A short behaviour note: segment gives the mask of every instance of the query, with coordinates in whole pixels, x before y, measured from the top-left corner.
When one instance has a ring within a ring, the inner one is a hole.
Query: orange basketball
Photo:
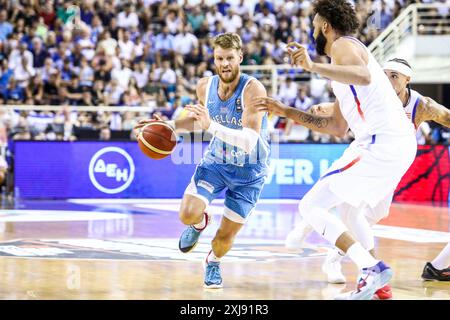
[[[153,159],[162,159],[166,157],[172,153],[175,148],[177,139],[176,134],[172,127],[162,121],[156,121],[146,124],[140,131],[137,139],[139,147],[144,154]]]

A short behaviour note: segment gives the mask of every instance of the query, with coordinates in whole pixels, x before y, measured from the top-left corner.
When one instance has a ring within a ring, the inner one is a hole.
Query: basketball
[[[177,138],[175,132],[172,127],[164,122],[160,121],[154,121],[144,126],[141,130],[138,136],[138,144],[141,151],[149,157],[156,160],[162,159],[166,157],[172,153],[176,145]]]

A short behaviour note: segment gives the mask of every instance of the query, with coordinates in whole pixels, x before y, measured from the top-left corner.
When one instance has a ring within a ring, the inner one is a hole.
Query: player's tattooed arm
[[[420,125],[421,122],[426,121],[434,121],[446,127],[450,127],[450,110],[444,106],[439,104],[431,98],[427,97],[423,97],[418,107],[416,118],[416,126]]]
[[[298,118],[297,122],[304,124],[311,124],[320,129],[324,128],[323,129],[327,128],[330,123],[330,121],[329,117],[326,117],[314,115],[302,112],[298,115]]]
[[[267,111],[279,116],[294,120],[295,122],[304,126],[312,130],[327,134],[330,134],[339,137],[343,137],[348,130],[348,124],[341,114],[337,99],[331,115],[321,115],[311,114],[285,105],[279,101],[269,97],[267,98],[259,98],[259,111]]]

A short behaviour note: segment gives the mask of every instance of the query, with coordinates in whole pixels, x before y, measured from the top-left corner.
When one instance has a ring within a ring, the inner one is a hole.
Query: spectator
[[[218,12],[224,16],[227,14],[227,10],[229,9],[231,5],[225,0],[219,0],[221,1],[217,3],[217,8]]]
[[[32,48],[31,52],[33,56],[33,68],[42,68],[44,65],[45,60],[50,56],[48,51],[44,47],[41,39],[37,37],[34,37],[32,41]]]
[[[129,61],[133,61],[135,57],[135,45],[133,41],[131,41],[130,36],[130,32],[127,30],[120,30],[119,33],[119,37],[118,46],[120,49],[119,58],[128,60]]]
[[[61,83],[64,85],[68,85],[73,77],[74,75],[74,73],[72,69],[71,61],[69,58],[65,58],[62,66],[60,69]]]
[[[165,24],[168,28],[170,34],[174,35],[178,32],[179,28],[183,25],[183,23],[180,16],[179,17],[177,11],[173,10],[169,10],[165,18]]]
[[[256,15],[263,12],[265,8],[269,10],[273,15],[275,12],[273,4],[269,1],[263,0],[259,0],[258,3],[255,4],[254,10],[254,14]]]
[[[168,26],[164,26],[161,33],[156,36],[155,40],[156,46],[155,44],[155,49],[158,53],[159,56],[166,57],[171,57],[173,53],[174,45],[174,38],[169,32]]]
[[[49,76],[48,81],[44,83],[44,98],[45,104],[53,105],[57,105],[61,104],[61,97],[59,93],[59,89],[61,84],[61,80],[59,72],[57,70],[50,72]]]
[[[69,101],[65,102],[69,105],[77,106],[82,105],[81,103],[83,98],[82,91],[82,89],[79,84],[79,80],[78,76],[74,76],[71,80],[69,86],[68,84],[67,88],[63,88],[63,92],[65,92],[65,98]]]
[[[112,69],[111,76],[112,79],[117,81],[118,85],[122,87],[124,91],[128,86],[130,79],[132,75],[132,71],[129,67],[129,61],[125,59],[121,59],[120,62],[120,67]]]
[[[249,5],[244,1],[246,0],[240,0],[238,4],[232,6],[233,9],[236,14],[244,19],[249,19],[250,21],[251,15],[251,9]]]
[[[293,105],[296,108],[306,112],[313,105],[312,100],[311,98],[307,96],[306,87],[303,85],[301,85],[298,91],[297,97],[295,99]]]
[[[122,95],[124,91],[123,87],[121,87],[116,79],[112,79],[109,84],[105,87],[104,94],[104,100],[106,105],[115,106],[116,106],[120,105],[121,101]]]
[[[89,61],[92,60],[95,54],[95,46],[92,40],[91,39],[90,31],[87,29],[83,30],[82,33],[81,38],[76,42],[81,46],[82,52],[81,50],[82,53]]]
[[[89,65],[89,63],[86,57],[82,57],[81,59],[80,66],[77,71],[78,76],[79,74],[80,80],[80,86],[82,87],[86,87],[91,88],[93,84],[94,78],[94,71]]]
[[[163,89],[167,96],[169,92],[173,92],[175,90],[176,80],[176,75],[175,71],[171,68],[170,63],[170,61],[166,60],[162,62],[162,67],[155,70],[154,79],[154,80],[158,82]]]
[[[93,105],[99,106],[97,105],[103,105],[107,103],[105,103],[104,94],[104,82],[101,80],[95,80],[94,85],[91,91],[91,97]]]
[[[298,88],[298,84],[289,76],[287,76],[286,80],[281,83],[278,94],[278,98],[285,104],[290,106],[294,106],[294,102],[297,97]]]
[[[44,104],[43,103],[44,95],[44,81],[43,83],[42,78],[38,73],[30,82],[26,89],[26,97],[28,98],[32,98],[33,100],[33,104],[40,105]]]
[[[135,11],[135,6],[130,3],[126,3],[124,6],[124,11],[121,11],[118,15],[117,20],[117,24],[119,27],[127,29],[127,28],[136,27],[139,25],[139,20],[137,15]]]
[[[227,14],[223,19],[223,24],[225,28],[225,31],[228,32],[235,33],[236,31],[242,27],[242,19],[240,16],[236,14],[232,8],[228,8],[227,13]]]
[[[17,67],[21,67],[24,56],[26,58],[27,64],[26,69],[29,70],[33,69],[34,60],[33,57],[32,53],[27,49],[27,44],[25,43],[20,43],[18,49],[15,49],[10,53],[8,61],[9,61],[9,68],[14,70]]]
[[[22,104],[25,100],[25,91],[23,87],[19,86],[13,76],[9,80],[9,84],[6,90],[4,96],[7,104]]]
[[[2,42],[6,40],[11,33],[12,33],[14,28],[12,24],[8,22],[8,19],[7,10],[3,9],[4,10],[0,10],[0,42]]]
[[[14,69],[14,77],[17,83],[17,85],[23,88],[27,87],[29,83],[29,80],[35,75],[35,71],[33,67],[29,65],[28,60],[27,62],[27,58],[24,54],[21,59],[21,64],[16,66]]]
[[[14,73],[14,69],[9,68],[8,63],[9,62],[5,59],[1,61],[0,72],[0,95],[5,96],[5,92],[8,87],[8,84],[10,80]]]
[[[290,27],[289,29],[289,24],[287,19],[283,19],[278,22],[280,22],[278,27],[275,32],[275,40],[280,40],[284,43],[287,44],[288,42],[288,38],[292,36],[292,32]]]
[[[261,27],[265,25],[269,25],[273,28],[277,28],[277,20],[275,14],[273,14],[270,10],[268,6],[262,6],[261,11],[255,15],[255,20],[259,25]]]
[[[116,51],[116,47],[118,46],[117,40],[111,37],[111,33],[107,30],[105,30],[101,36],[101,40],[98,44],[97,51],[98,53],[100,49],[104,50],[102,52],[107,55],[110,56],[114,55]]]
[[[136,81],[137,86],[139,89],[143,89],[146,85],[148,81],[149,77],[149,69],[144,61],[140,61],[139,63],[135,63],[133,68],[134,70],[132,75]]]
[[[195,35],[198,30],[199,30],[203,23],[205,19],[205,15],[202,12],[200,8],[200,7],[197,6],[193,8],[193,12],[187,14],[187,20],[190,24]],[[225,15],[225,13],[222,14]]]
[[[210,10],[206,13],[205,19],[207,20],[208,26],[209,29],[213,29],[216,22],[217,21],[222,21],[224,15],[223,15],[218,11],[217,6],[211,6]]]
[[[57,70],[53,65],[53,60],[50,58],[46,58],[44,63],[44,67],[42,69],[41,67],[40,73],[41,77],[45,84],[45,82],[47,82],[50,77],[51,72],[52,73],[56,73],[57,71]]]
[[[54,23],[56,18],[56,14],[53,8],[52,3],[51,1],[45,1],[45,2],[42,8],[39,13],[39,16],[43,18],[44,23],[49,27],[47,28],[53,29]]]

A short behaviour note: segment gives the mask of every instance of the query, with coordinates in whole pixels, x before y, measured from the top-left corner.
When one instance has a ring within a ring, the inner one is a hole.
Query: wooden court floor
[[[236,245],[222,262],[223,290],[206,290],[202,289],[203,273],[201,262],[209,248],[209,243],[220,220],[220,203],[214,207],[215,224],[202,236],[201,242],[193,253],[183,254],[177,251],[177,239],[184,227],[178,220],[176,212],[177,201],[161,202],[123,203],[61,203],[50,202],[3,206],[0,215],[0,299],[146,299],[150,300],[181,299],[197,300],[210,299],[260,299],[332,299],[336,294],[353,289],[357,274],[356,268],[348,259],[344,260],[343,269],[348,281],[346,285],[328,284],[321,268],[328,245],[316,233],[307,238],[308,248],[291,252],[283,246],[284,238],[296,219],[295,202],[262,204],[238,237]],[[399,204],[394,204],[389,217],[376,227],[376,247],[378,255],[394,269],[394,276],[391,282],[395,299],[450,299],[450,282],[421,282],[420,277],[424,264],[436,255],[450,238],[449,208],[445,207]]]

